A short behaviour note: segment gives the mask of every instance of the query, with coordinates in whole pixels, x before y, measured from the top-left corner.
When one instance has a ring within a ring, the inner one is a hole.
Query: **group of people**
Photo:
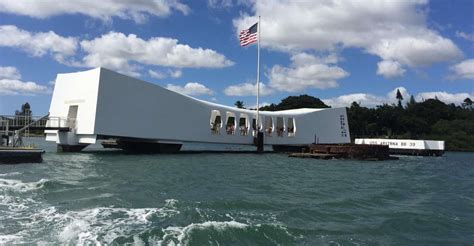
[[[211,132],[214,134],[219,134],[219,130],[221,126],[221,124],[219,123],[211,123]],[[230,125],[226,125],[226,133],[229,135],[234,135],[235,133],[235,125],[229,124]],[[247,127],[243,125],[239,127],[240,135],[244,136],[248,135],[248,127]]]
[[[276,132],[277,132],[277,136],[279,137],[283,137],[283,133],[285,132],[285,128],[283,127],[277,127]],[[273,126],[272,128],[271,126],[266,129],[265,128],[265,132],[268,134],[266,135],[271,135],[273,131]],[[288,131],[289,133],[293,132],[293,128],[288,127]]]
[[[212,123],[211,126],[211,132],[215,134],[219,134],[219,130],[221,126],[221,123]],[[229,135],[234,135],[235,133],[235,125],[231,124],[230,124],[226,126],[226,133]],[[239,127],[240,135],[244,136],[248,135],[248,127],[244,125],[243,125]],[[278,137],[282,137],[284,136],[285,128],[283,127],[277,127],[276,131]],[[268,136],[270,136],[273,132],[273,127],[269,126],[271,127],[266,128],[265,131]],[[289,135],[289,136],[293,134],[294,134],[294,127],[287,127],[287,131]]]
[[[221,126],[221,123],[217,122],[213,122],[212,124],[211,122],[211,132],[214,134],[219,134],[219,130]]]
[[[278,128],[277,129],[277,136],[279,137],[283,137],[284,131],[284,127],[280,127]]]
[[[227,125],[226,127],[226,131],[228,135],[233,135],[235,132],[235,125]]]
[[[248,133],[248,127],[247,127],[243,125],[241,126],[240,127],[240,133],[242,136],[246,136]]]

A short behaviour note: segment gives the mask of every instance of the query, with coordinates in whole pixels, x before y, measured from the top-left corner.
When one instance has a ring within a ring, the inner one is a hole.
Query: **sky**
[[[272,0],[188,0],[104,0],[98,1],[84,0],[68,1],[46,0],[38,1],[16,0],[0,0],[0,114],[12,114],[28,101],[35,116],[48,113],[56,74],[88,70],[100,66],[194,97],[230,106],[240,99],[248,107],[256,107],[257,44],[240,47],[238,33],[256,23],[260,15],[261,67],[260,104],[278,103],[287,96],[306,94],[319,98],[332,107],[348,106],[355,101],[366,107],[395,102],[395,92],[399,89],[407,102],[411,95],[418,101],[436,97],[444,102],[459,104],[467,97],[474,99],[474,0],[368,0],[364,1],[332,0],[308,1]]]

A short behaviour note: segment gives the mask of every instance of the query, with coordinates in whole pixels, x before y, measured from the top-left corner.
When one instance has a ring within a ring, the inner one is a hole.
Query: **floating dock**
[[[390,154],[403,155],[428,156],[442,156],[444,153],[445,143],[444,141],[424,140],[400,139],[355,139],[355,144],[360,145],[381,145],[388,146]]]
[[[389,160],[398,159],[398,158],[390,156],[388,146],[384,145],[380,145],[344,144],[311,144],[301,153],[293,153],[289,154],[289,157],[305,158],[322,159],[347,159],[370,160]]]
[[[33,148],[4,147],[0,147],[0,164],[7,164],[30,163],[41,163],[43,159],[42,160],[42,155],[45,151],[41,149]]]

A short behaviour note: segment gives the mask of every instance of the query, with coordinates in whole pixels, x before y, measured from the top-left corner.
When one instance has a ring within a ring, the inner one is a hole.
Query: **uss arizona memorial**
[[[256,125],[256,110],[239,109],[197,99],[100,67],[91,70],[73,73],[61,74],[57,76],[49,112],[51,119],[66,119],[61,122],[48,122],[49,125],[61,124],[68,127],[70,131],[46,130],[46,140],[56,142],[61,151],[77,151],[102,139],[116,139],[122,149],[152,148],[158,151],[175,151],[180,149],[182,143],[189,142],[219,143],[252,145],[257,132]],[[260,111],[259,128],[264,134],[264,144],[278,148],[304,146],[315,142],[322,143],[350,143],[350,138],[345,108],[314,109],[303,108],[299,109],[272,112]]]

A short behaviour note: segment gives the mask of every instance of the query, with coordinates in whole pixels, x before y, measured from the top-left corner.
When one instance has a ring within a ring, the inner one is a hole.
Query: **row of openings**
[[[275,133],[277,137],[281,137],[285,136],[291,137],[295,136],[296,130],[296,123],[294,118],[286,118],[286,125],[285,123],[285,119],[282,117],[260,116],[263,121],[264,131],[266,136],[273,136]],[[225,133],[228,135],[236,135],[247,136],[249,133],[250,122],[250,118],[248,114],[242,113],[238,116],[238,121],[235,113],[227,111],[225,119]],[[219,110],[212,110],[210,119],[211,133],[216,134],[220,134],[223,129],[222,119],[221,114]],[[254,137],[257,133],[256,123],[256,119],[252,117],[252,133]],[[262,122],[260,122],[259,130],[262,130]],[[276,118],[276,121],[273,119]]]

